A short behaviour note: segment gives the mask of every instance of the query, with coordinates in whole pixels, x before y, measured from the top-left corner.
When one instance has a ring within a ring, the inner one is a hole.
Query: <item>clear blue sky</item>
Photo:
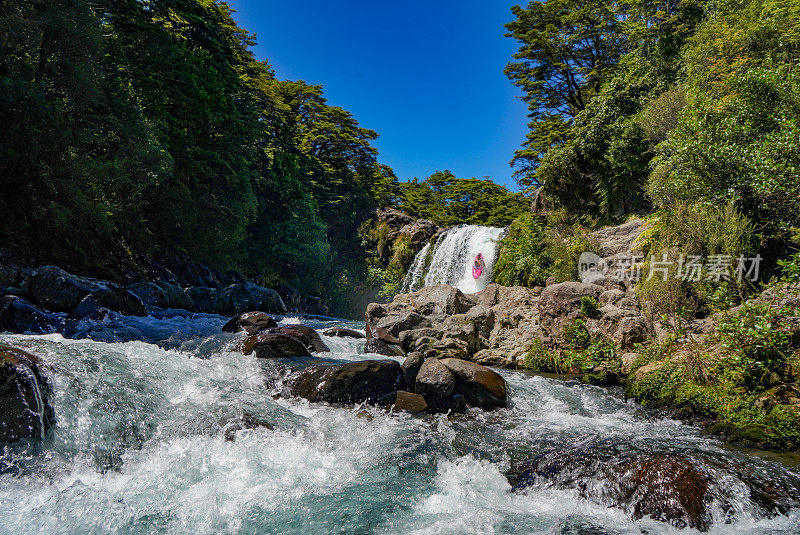
[[[426,177],[437,170],[449,169],[461,178],[490,176],[495,181],[516,189],[508,163],[524,139],[526,125],[525,106],[517,97],[519,93],[501,71],[516,49],[513,39],[504,37],[504,24],[511,20],[510,6],[520,2],[497,0],[432,1],[422,2],[343,0],[229,0],[239,25],[257,35],[256,57],[271,62],[279,79],[301,80],[322,85],[329,103],[350,110],[363,126],[377,131],[381,162],[392,166],[399,178]]]

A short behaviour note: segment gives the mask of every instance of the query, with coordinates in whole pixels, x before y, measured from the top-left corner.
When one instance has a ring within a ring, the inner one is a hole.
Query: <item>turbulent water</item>
[[[431,252],[429,244],[417,254],[404,281],[402,291],[407,292],[417,290],[424,286],[430,286],[438,284],[449,284],[460,289],[463,293],[475,293],[485,288],[492,280],[492,270],[497,254],[498,244],[505,229],[472,225],[462,225],[446,230],[437,240]],[[485,265],[480,279],[473,278],[472,265],[478,253],[482,254]]]
[[[800,533],[800,515],[794,512],[767,518],[753,503],[744,484],[725,466],[740,466],[774,486],[798,489],[796,466],[728,448],[675,421],[655,418],[608,390],[503,370],[511,391],[512,407],[491,412],[472,411],[455,417],[398,414],[371,407],[323,405],[277,396],[288,368],[303,366],[309,362],[258,359],[233,350],[241,335],[220,334],[221,317],[198,315],[180,318],[118,319],[83,329],[91,339],[73,340],[57,336],[0,335],[0,341],[39,354],[52,389],[56,423],[41,444],[6,446],[0,458],[0,534],[59,533],[155,533],[423,534],[559,533],[568,534],[677,533],[670,525],[645,518],[633,522],[629,511],[608,507],[600,493],[585,492],[603,484],[590,477],[569,489],[539,483],[521,492],[512,492],[505,475],[514,462],[556,445],[575,445],[598,439],[650,451],[681,453],[710,468],[712,533]],[[343,361],[363,359],[363,341],[323,337],[333,351],[317,356]],[[319,329],[343,322],[303,320]],[[114,340],[138,334],[150,342]]]

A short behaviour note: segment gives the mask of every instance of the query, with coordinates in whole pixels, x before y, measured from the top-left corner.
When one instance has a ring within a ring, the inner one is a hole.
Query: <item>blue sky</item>
[[[363,126],[377,131],[381,136],[377,142],[381,162],[390,165],[401,179],[427,176],[437,170],[449,169],[460,177],[489,177],[516,190],[508,162],[524,139],[526,126],[525,105],[517,98],[519,91],[510,84],[502,71],[516,49],[513,39],[505,38],[503,24],[511,20],[510,7],[515,4],[494,0],[436,1],[422,2],[343,0],[229,0],[238,24],[257,35],[256,57],[270,61],[280,79],[294,79],[322,85],[329,103],[350,110]]]

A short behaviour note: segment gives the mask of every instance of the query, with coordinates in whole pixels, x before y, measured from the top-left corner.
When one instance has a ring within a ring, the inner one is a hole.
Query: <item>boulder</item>
[[[634,521],[648,516],[655,520],[669,523],[678,528],[690,527],[705,532],[710,528],[712,518],[706,508],[710,479],[688,458],[674,451],[667,454],[638,449],[628,444],[616,444],[609,441],[595,441],[570,447],[562,445],[543,451],[539,450],[531,459],[513,464],[508,478],[513,490],[519,490],[546,480],[558,488],[574,489],[582,496],[606,506],[624,509]],[[728,467],[718,466],[725,471]]]
[[[168,308],[173,308],[189,310],[195,310],[195,303],[192,297],[187,294],[188,293],[178,286],[164,281],[154,281],[153,284],[157,285],[166,294]],[[256,309],[259,307],[254,307],[251,309]]]
[[[343,337],[360,339],[364,339],[365,335],[362,333],[353,329],[334,327],[326,330],[322,333],[326,336],[335,337]]]
[[[233,284],[220,290],[214,303],[215,312],[222,315],[233,316],[251,310],[260,310],[272,314],[285,314],[287,310],[280,296],[276,291],[248,282]]]
[[[312,315],[323,316],[330,316],[330,310],[322,297],[314,296],[304,296],[302,303],[302,309],[304,313]]]
[[[424,328],[421,328],[409,330],[401,332],[399,338],[401,347],[406,351],[410,351],[416,347],[418,341],[424,339],[437,340],[442,336],[442,332],[438,329],[431,327]]]
[[[428,405],[424,397],[418,394],[401,390],[396,393],[395,399],[391,406],[391,410],[418,413],[424,412],[428,409]]]
[[[288,285],[279,285],[273,288],[280,296],[288,310],[294,312],[299,312],[302,305],[302,299],[298,290]]]
[[[440,230],[438,226],[430,220],[422,219],[405,224],[400,230],[398,234],[402,236],[407,236],[415,250],[420,248],[426,243]]]
[[[401,389],[403,385],[403,376],[400,364],[392,360],[367,360],[327,366],[312,366],[304,369],[288,379],[287,386],[291,395],[302,397],[312,402],[351,403],[375,402],[380,398]]]
[[[368,306],[365,318],[366,322],[366,336],[369,338],[375,336],[375,333],[387,332],[396,338],[404,331],[432,326],[431,320],[411,309],[406,304],[399,304],[381,305],[372,303]]]
[[[378,338],[369,338],[365,345],[364,353],[372,353],[387,356],[398,356],[396,357],[404,356],[404,353],[402,349],[399,345],[390,343]]]
[[[456,379],[452,372],[439,360],[435,358],[428,358],[422,364],[416,376],[414,387],[415,392],[424,396],[432,395],[444,398],[452,394],[456,384]]]
[[[303,343],[310,352],[329,352],[330,350],[319,335],[313,328],[300,324],[290,325],[272,328],[267,332],[287,335],[297,339]]]
[[[57,266],[42,266],[31,271],[28,282],[28,291],[36,303],[50,310],[70,312],[80,303],[82,299],[93,292],[108,289],[110,284],[95,280],[72,275]]]
[[[439,361],[451,371],[456,378],[455,392],[463,395],[468,405],[485,409],[489,409],[507,406],[507,391],[506,382],[500,374],[482,365],[458,359],[447,358]]]
[[[41,334],[55,332],[63,328],[65,323],[64,315],[59,315],[40,310],[26,300],[11,294],[0,298],[0,331],[7,331],[15,333],[22,333]]]
[[[126,287],[127,290],[138,297],[146,307],[169,308],[169,301],[166,292],[156,284],[149,282],[139,282]]]
[[[248,355],[255,351],[257,358],[281,358],[304,357],[310,357],[311,355],[306,345],[299,340],[291,336],[275,333],[263,332],[248,337],[241,344],[240,348],[245,355]]]
[[[606,290],[600,286],[575,282],[564,282],[547,286],[543,291],[538,303],[539,320],[542,328],[549,333],[551,341],[557,344],[562,341],[562,335],[563,327],[575,319],[579,313],[581,297],[590,296],[596,299]]]
[[[218,290],[206,287],[196,286],[195,287],[191,287],[186,290],[187,295],[192,299],[193,305],[193,309],[198,312],[209,313],[215,313],[215,305],[218,295]]]
[[[233,333],[243,331],[249,335],[253,335],[258,333],[278,326],[276,320],[264,312],[256,311],[252,311],[241,314],[231,319],[222,327],[222,331]]]
[[[433,322],[440,321],[446,317],[456,314],[461,314],[467,312],[475,303],[456,288],[445,284],[437,285],[423,288],[409,295],[409,300],[418,314]]]
[[[105,309],[117,312],[126,316],[137,316],[142,317],[148,315],[145,305],[142,302],[136,295],[129,291],[118,287],[112,287],[106,290],[100,290],[86,296],[75,309],[72,315],[79,319],[91,316],[97,316],[101,309]]]
[[[425,359],[421,352],[411,352],[405,359],[401,366],[403,373],[406,385],[412,388],[416,381],[416,378],[420,368]]]
[[[54,421],[54,413],[49,403],[50,390],[47,382],[40,374],[40,361],[34,356],[15,348],[0,345],[0,443],[12,443],[22,439],[35,439],[42,438]]]

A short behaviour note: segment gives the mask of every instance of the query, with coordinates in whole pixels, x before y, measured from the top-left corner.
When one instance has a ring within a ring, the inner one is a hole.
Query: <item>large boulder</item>
[[[250,311],[234,317],[230,320],[222,327],[222,331],[233,333],[243,331],[249,335],[253,335],[258,333],[278,326],[276,320],[264,312],[256,311]]]
[[[578,282],[564,282],[551,285],[544,289],[538,302],[538,308],[540,324],[549,334],[552,342],[556,343],[560,342],[563,328],[578,316],[582,297],[589,296],[597,299],[605,291],[603,287],[591,284],[585,284]]]
[[[139,298],[130,291],[116,287],[110,287],[109,289],[97,291],[85,297],[78,305],[73,312],[73,316],[77,318],[83,318],[95,315],[102,309],[114,311],[127,316],[138,316],[142,317],[148,314],[145,306]]]
[[[452,394],[456,384],[456,379],[452,372],[439,360],[435,358],[428,358],[422,364],[416,376],[414,386],[414,391],[426,397],[431,396],[446,397]]]
[[[215,312],[223,315],[232,316],[251,310],[260,310],[272,314],[285,314],[287,310],[280,296],[276,291],[248,282],[232,284],[219,291],[214,304]]]
[[[418,249],[430,240],[430,238],[439,232],[439,227],[430,220],[422,219],[405,224],[400,230],[398,235],[403,236],[407,236],[413,248]]]
[[[138,297],[146,307],[169,308],[169,301],[166,292],[156,284],[149,282],[139,282],[127,286],[126,289]]]
[[[476,303],[466,296],[458,289],[446,284],[441,284],[420,289],[416,292],[409,294],[408,298],[417,313],[427,318],[433,322],[440,321],[446,317],[456,314],[461,314],[467,312]]]
[[[345,403],[361,403],[366,402],[375,403],[378,399],[401,389],[404,383],[400,364],[392,360],[368,360],[327,366],[311,366],[297,373],[286,382],[290,395],[302,397],[312,402]]]
[[[475,363],[457,359],[447,358],[439,361],[451,371],[456,378],[455,392],[463,395],[468,405],[485,409],[489,409],[507,406],[507,389],[506,382],[500,374],[484,366]]]
[[[405,383],[411,388],[415,384],[417,375],[425,359],[421,352],[412,352],[405,358],[401,366],[404,375]]]
[[[320,336],[313,328],[300,324],[295,324],[269,329],[270,333],[284,334],[295,338],[303,343],[309,351],[316,352],[329,352],[330,350],[323,341]]]
[[[432,327],[431,320],[413,310],[407,305],[381,305],[373,303],[368,306],[365,318],[366,320],[366,335],[368,338],[375,337],[385,337],[380,334],[382,330],[391,333],[393,337],[398,337],[402,332],[418,328]]]
[[[415,413],[425,412],[428,409],[428,405],[424,397],[418,394],[401,390],[396,393],[395,399],[390,408],[396,411],[401,411]]]
[[[195,303],[192,297],[180,287],[164,281],[156,281],[152,282],[164,292],[167,299],[168,308],[172,308],[190,310],[195,310]]]
[[[49,402],[50,389],[47,382],[40,374],[40,361],[34,356],[15,348],[0,345],[0,443],[12,443],[22,439],[35,439],[42,438],[54,421],[54,414]]]
[[[42,266],[31,271],[28,281],[28,291],[36,303],[50,310],[70,312],[89,294],[109,288],[109,284],[104,282],[73,275],[56,266]]]
[[[15,333],[22,333],[41,334],[54,332],[63,328],[65,323],[64,315],[59,315],[40,310],[26,300],[16,296],[10,295],[0,298],[0,331],[7,331]]]
[[[266,332],[262,332],[248,337],[241,344],[240,348],[246,356],[254,352],[258,358],[281,358],[304,357],[310,357],[311,355],[306,345],[299,340],[291,336],[284,334]]]

